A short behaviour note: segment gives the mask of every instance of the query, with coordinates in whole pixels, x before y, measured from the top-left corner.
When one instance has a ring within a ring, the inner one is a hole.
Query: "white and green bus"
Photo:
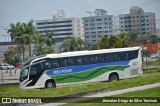
[[[49,88],[58,86],[62,85],[66,85],[84,83],[102,81],[115,81],[115,80],[128,78],[135,77],[142,75],[142,61],[141,48],[139,47],[132,47],[128,48],[124,48],[106,49],[101,50],[83,51],[68,52],[57,54],[48,54],[40,56],[36,56],[24,62],[21,72],[20,77],[20,86],[22,89],[33,88]]]

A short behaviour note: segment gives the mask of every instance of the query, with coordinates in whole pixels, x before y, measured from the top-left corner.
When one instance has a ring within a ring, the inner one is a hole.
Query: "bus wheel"
[[[56,88],[55,82],[54,82],[50,80],[48,80],[47,82],[46,80],[45,87],[46,88],[51,88],[55,87]]]
[[[117,73],[113,73],[109,75],[109,81],[115,81],[119,80],[119,77]]]

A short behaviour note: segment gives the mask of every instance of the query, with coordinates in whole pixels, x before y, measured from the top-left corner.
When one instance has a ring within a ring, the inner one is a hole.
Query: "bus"
[[[76,84],[83,83],[87,83],[101,81],[115,81],[121,79],[130,78],[140,76],[143,74],[142,67],[142,56],[141,47],[130,47],[126,48],[115,48],[111,49],[93,50],[79,51],[71,52],[67,52],[56,54],[49,54],[38,56],[36,56],[24,62],[23,66],[21,67],[20,80],[20,88],[22,89],[37,88],[50,88],[58,86]]]

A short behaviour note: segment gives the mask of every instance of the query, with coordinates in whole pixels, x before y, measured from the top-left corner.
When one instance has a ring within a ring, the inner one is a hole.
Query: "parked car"
[[[150,57],[152,59],[158,58],[158,54],[151,54]]]
[[[17,68],[18,67],[20,67],[24,64],[20,63],[18,63],[14,66]]]
[[[14,69],[14,66],[6,63],[2,63],[1,65],[0,63],[0,69],[5,70],[10,69]]]

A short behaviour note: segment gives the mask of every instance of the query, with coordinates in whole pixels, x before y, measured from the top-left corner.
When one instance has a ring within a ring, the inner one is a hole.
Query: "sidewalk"
[[[129,88],[115,91],[105,92],[107,93],[98,94],[90,96],[84,96],[89,98],[86,100],[90,100],[92,99],[88,97],[98,97],[96,98],[101,97],[103,97],[115,95],[121,94],[134,91],[147,89],[151,88],[158,87],[160,86],[160,83],[156,83],[152,84],[146,85],[135,87]],[[85,98],[75,98],[77,99],[66,100],[62,100],[61,103],[51,103],[39,105],[40,106],[56,106],[65,104],[70,103],[81,101],[83,101],[87,99]]]
[[[146,66],[147,65],[143,66],[143,69],[149,69],[160,68],[160,65],[148,65]]]
[[[9,83],[18,83],[19,82],[20,70],[17,70],[14,69],[10,70],[0,70],[0,84]]]

